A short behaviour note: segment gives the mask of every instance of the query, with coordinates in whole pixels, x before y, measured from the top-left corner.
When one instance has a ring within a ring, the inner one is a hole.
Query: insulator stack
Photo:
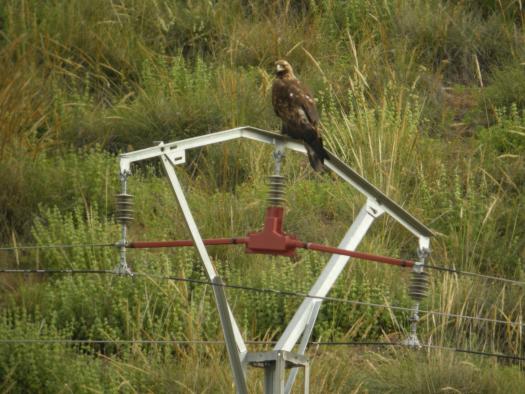
[[[269,190],[268,195],[268,199],[267,199],[269,206],[275,207],[279,207],[285,204],[285,177],[278,175],[273,175],[268,177]]]
[[[130,223],[133,219],[133,196],[126,193],[116,194],[116,220],[119,224],[126,225]]]
[[[419,272],[415,271],[412,271],[411,276],[411,280],[408,292],[410,296],[414,301],[419,302],[425,298],[427,294],[429,286],[429,276],[427,272],[423,271]]]

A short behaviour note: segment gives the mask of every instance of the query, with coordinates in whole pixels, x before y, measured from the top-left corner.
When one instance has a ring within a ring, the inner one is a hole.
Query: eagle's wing
[[[273,83],[272,90],[272,104],[275,114],[284,121],[286,120],[288,110],[286,110],[289,104],[288,84],[284,81],[280,79],[275,79]]]
[[[299,80],[282,80],[276,79],[272,88],[272,102],[275,113],[285,122],[292,122],[316,129],[319,122],[319,116],[313,96],[307,88],[301,84]]]
[[[291,81],[289,88],[290,98],[293,106],[300,108],[304,111],[309,121],[316,129],[319,122],[319,115],[315,101],[312,94],[306,86],[302,85],[299,80]]]

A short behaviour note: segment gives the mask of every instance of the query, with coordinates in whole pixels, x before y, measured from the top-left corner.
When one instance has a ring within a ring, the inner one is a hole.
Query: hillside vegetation
[[[525,281],[525,13],[521,0],[275,0],[271,1],[111,0],[5,0],[0,5],[0,245],[4,246],[117,242],[120,229],[114,221],[114,196],[118,191],[118,153],[243,125],[278,131],[280,124],[269,103],[274,61],[285,57],[317,96],[326,146],[434,231],[430,263]],[[132,270],[147,274],[135,278],[93,275],[0,275],[0,392],[39,392],[234,392],[224,345],[5,343],[5,339],[133,340],[137,339],[222,340],[222,334],[209,287],[157,279],[159,274],[203,280],[203,269],[193,250],[129,251]],[[519,393],[525,386],[521,363],[433,349],[423,350],[318,346],[308,350],[312,360],[312,393],[400,392]],[[271,149],[249,142],[236,142],[191,152],[187,165],[177,168],[203,236],[240,236],[259,228],[266,203],[266,177],[272,170]],[[309,241],[336,245],[365,201],[361,195],[330,175],[313,174],[305,157],[289,153],[283,169],[288,180],[285,230]],[[524,288],[432,271],[431,291],[421,308],[519,322],[525,315]],[[304,251],[299,261],[244,254],[239,247],[211,249],[217,268],[228,283],[306,292],[326,263],[326,256]],[[129,185],[137,211],[128,237],[135,240],[184,239],[189,235],[159,164],[153,162],[135,167]],[[397,340],[407,336],[408,313],[327,301],[321,310],[313,339],[322,341]],[[525,356],[522,327],[423,315],[418,331],[424,343]],[[380,304],[412,306],[407,293],[409,271],[352,260],[329,295]],[[228,296],[246,339],[276,340],[302,299],[228,289]],[[113,269],[119,262],[115,249],[95,247],[0,251],[0,268]],[[416,258],[417,240],[389,218],[380,218],[362,243],[359,250],[405,258]],[[261,371],[250,371],[253,392],[262,392]]]

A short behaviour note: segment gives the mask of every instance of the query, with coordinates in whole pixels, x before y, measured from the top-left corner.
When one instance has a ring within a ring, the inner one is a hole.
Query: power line
[[[50,249],[78,248],[104,247],[115,246],[115,243],[80,243],[78,244],[58,244],[36,245],[9,246],[0,247],[0,251],[8,251],[27,250]]]
[[[494,357],[507,359],[519,361],[525,361],[525,357],[518,356],[498,353],[478,351],[469,349],[465,349],[453,347],[440,346],[436,345],[427,345],[423,344],[421,346],[426,348],[453,351],[459,353],[465,353],[482,356],[490,357]]]
[[[116,243],[80,243],[76,244],[58,244],[36,245],[8,246],[0,247],[0,251],[36,250],[41,249],[73,248],[77,247],[79,248],[102,247],[115,247]],[[497,281],[519,286],[525,286],[525,281],[521,281],[507,278],[460,270],[454,268],[443,266],[424,264],[423,267],[429,269],[445,272],[454,273],[463,276],[470,276],[486,280]],[[185,244],[192,241],[178,241],[184,243],[184,246],[189,246]],[[141,244],[141,242],[135,242],[135,244]]]
[[[0,269],[0,273],[11,274],[47,274],[51,275],[58,274],[111,274],[118,275],[115,271],[111,270],[91,269]]]
[[[47,338],[45,339],[0,339],[0,344],[63,344],[82,345],[111,344],[152,344],[167,345],[171,344],[176,345],[220,345],[226,342],[219,340],[149,340],[145,339],[125,340],[114,340],[92,339],[74,339],[52,338]],[[247,341],[248,344],[271,344],[271,342],[257,341]]]
[[[521,286],[525,286],[525,282],[517,280],[500,277],[472,272],[464,271],[448,267],[431,265],[426,265],[425,263],[424,268],[436,270],[444,272],[453,273],[464,276],[469,276],[487,280],[503,282],[509,284]]]
[[[368,253],[352,251],[348,250],[310,242],[292,241],[293,248],[302,248],[315,251],[349,256],[357,259],[395,265],[402,267],[412,267],[419,263],[415,261],[385,256],[381,256]],[[127,247],[140,249],[145,248],[185,247],[194,245],[194,240],[175,240],[173,241],[139,241],[127,243]],[[468,276],[472,276],[495,281],[500,281],[516,285],[524,286],[525,282],[471,272],[463,271],[448,267],[423,264],[421,265],[426,268]],[[243,237],[236,237],[232,238],[225,238],[203,239],[204,245],[218,245],[247,244],[249,238]]]
[[[525,361],[525,357],[518,356],[499,353],[487,352],[480,351],[469,349],[460,348],[427,344],[421,344],[418,346],[409,345],[401,342],[373,342],[351,341],[349,342],[310,342],[310,345],[333,346],[380,346],[405,347],[413,349],[418,347],[439,350],[445,350],[460,353],[464,353],[482,356],[510,359],[518,361]]]
[[[234,289],[276,294],[286,296],[307,297],[330,301],[405,311],[412,311],[412,308],[379,304],[333,297],[310,296],[306,293],[266,288],[259,288],[241,285],[225,284],[221,285],[205,280],[148,274],[144,273],[135,273],[132,275],[158,279],[192,283],[215,286],[221,286]],[[223,344],[223,341],[215,341],[203,340],[199,341],[191,340],[86,340],[61,339],[0,339],[0,344],[30,343],[41,344],[67,343],[72,344],[164,344],[184,345],[197,344]],[[124,276],[112,270],[106,270],[84,269],[80,270],[68,269],[45,270],[37,269],[1,269],[0,273],[37,274],[106,274]],[[492,353],[458,348],[424,344],[420,347],[453,351],[461,353],[468,353],[482,356],[503,358],[521,361],[525,361],[524,357],[496,353]],[[398,346],[405,347],[410,346],[402,343],[382,342],[365,342],[358,341],[354,342],[311,342],[310,345],[327,346]],[[502,320],[432,311],[420,310],[421,313],[450,317],[506,324],[520,324]],[[272,341],[247,341],[248,344],[270,345],[276,343]]]
[[[231,284],[216,284],[206,280],[191,279],[168,276],[156,276],[145,274],[138,274],[166,280],[181,281],[216,286],[221,286],[227,288],[268,293],[286,296],[292,296],[296,297],[318,299],[324,301],[329,301],[345,303],[349,304],[382,308],[401,311],[412,312],[414,308],[381,304],[354,300],[350,300],[338,297],[309,295],[308,293],[282,290],[267,288],[257,288],[248,286]],[[480,317],[443,312],[419,309],[419,313],[438,316],[494,323],[525,326],[525,324],[503,320]]]
[[[318,299],[324,301],[338,302],[348,304],[388,309],[408,312],[412,312],[413,308],[392,305],[388,305],[354,300],[350,300],[343,298],[328,296],[315,296],[302,292],[283,290],[268,288],[261,288],[243,285],[231,284],[217,284],[207,280],[177,277],[143,273],[137,272],[132,275],[163,280],[167,280],[213,286],[220,286],[226,288],[278,295],[296,297]],[[13,274],[108,274],[122,276],[127,276],[112,270],[94,270],[86,269],[82,270],[66,269],[56,269],[52,270],[38,269],[0,269],[0,273]],[[494,319],[477,316],[472,316],[436,311],[419,309],[419,313],[444,317],[509,325],[518,325],[522,328],[525,324],[521,323],[498,319]]]
[[[13,339],[0,339],[0,344],[154,344],[167,345],[171,344],[178,345],[222,345],[226,343],[222,340],[166,340],[134,339],[130,340],[92,339],[78,339],[56,338],[17,338]],[[372,341],[339,342],[329,341],[311,341],[308,345],[319,346],[406,346],[400,343]],[[276,341],[247,340],[245,344],[262,345],[276,345]]]
[[[145,339],[123,340],[81,339],[48,338],[44,339],[34,339],[20,338],[18,339],[0,339],[0,344],[8,345],[11,344],[24,344],[47,345],[59,344],[70,345],[95,345],[99,344],[128,345],[138,344],[145,345],[179,345],[183,346],[198,345],[223,345],[226,343],[222,340],[149,340]],[[333,341],[314,341],[309,343],[310,346],[362,346],[366,347],[371,346],[376,347],[402,347],[411,349],[426,348],[436,350],[443,350],[489,357],[501,358],[518,361],[525,361],[525,357],[500,353],[486,352],[476,350],[444,346],[425,344],[418,346],[409,345],[401,342],[363,341],[347,341],[343,342]],[[276,341],[261,341],[252,340],[244,342],[247,344],[256,345],[274,345]]]

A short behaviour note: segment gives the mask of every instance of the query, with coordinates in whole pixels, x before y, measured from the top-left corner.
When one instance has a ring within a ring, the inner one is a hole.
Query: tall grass
[[[112,197],[117,189],[117,152],[149,146],[156,140],[174,140],[245,124],[271,129],[280,127],[269,103],[272,62],[281,56],[290,60],[299,76],[316,91],[327,147],[436,231],[431,263],[523,279],[524,234],[523,87],[523,12],[520,1],[297,1],[193,2],[179,1],[5,1],[0,6],[0,240],[4,243],[89,243],[116,241],[119,231],[113,223]],[[73,277],[38,279],[0,277],[0,334],[1,338],[214,339],[221,337],[210,289],[146,278]],[[0,359],[0,389],[7,392],[232,391],[231,380],[223,349],[147,345],[70,347],[3,344]],[[318,392],[411,392],[472,391],[484,386],[487,392],[519,392],[524,380],[516,369],[439,352],[417,353],[317,349],[310,350],[314,361],[312,384]],[[265,205],[265,177],[271,170],[270,149],[245,142],[191,151],[187,168],[178,170],[203,236],[238,236],[259,227]],[[307,240],[337,244],[365,199],[330,176],[312,176],[305,158],[289,153],[283,169],[288,177],[286,230]],[[522,289],[437,273],[422,308],[519,322],[523,319]],[[299,262],[246,255],[238,248],[210,250],[219,270],[228,282],[261,287],[306,291],[325,264],[325,258],[304,251]],[[145,165],[134,170],[129,189],[136,197],[136,221],[130,228],[130,239],[168,239],[189,237],[180,213],[158,167]],[[321,310],[314,338],[339,340],[401,338],[406,335],[407,315],[329,302]],[[434,344],[522,355],[523,341],[518,327],[428,316],[422,318],[420,336]],[[409,306],[406,272],[352,261],[330,294],[337,297]],[[253,339],[276,339],[301,300],[231,290],[227,291],[244,334]],[[2,254],[1,266],[111,269],[118,261],[114,251],[89,249]],[[203,278],[202,268],[192,251],[128,253],[133,269],[156,274]],[[415,257],[416,241],[389,218],[380,218],[362,244],[362,250],[402,257]]]

